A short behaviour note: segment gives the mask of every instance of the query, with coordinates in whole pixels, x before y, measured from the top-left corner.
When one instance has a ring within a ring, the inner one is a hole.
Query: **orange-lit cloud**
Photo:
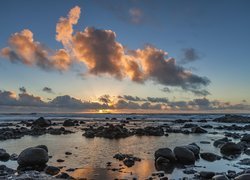
[[[56,40],[62,43],[64,48],[56,51],[46,48],[33,39],[33,34],[30,30],[26,29],[19,33],[13,34],[9,39],[9,47],[3,48],[1,51],[1,55],[13,62],[19,62],[31,66],[37,66],[43,69],[54,69],[62,71],[67,70],[75,62],[84,64],[87,68],[87,72],[84,72],[85,74],[101,76],[106,75],[113,77],[120,80],[127,79],[139,83],[143,83],[147,81],[151,81],[166,86],[175,86],[199,95],[208,95],[207,91],[203,89],[210,82],[207,78],[196,75],[177,64],[174,58],[168,57],[168,53],[153,46],[147,45],[143,49],[129,50],[125,48],[122,44],[116,41],[116,34],[111,30],[107,30],[97,29],[93,27],[87,27],[82,31],[74,33],[73,25],[77,24],[82,10],[77,6],[70,10],[68,17],[61,17],[56,26]],[[137,11],[132,13],[137,16],[141,14]]]

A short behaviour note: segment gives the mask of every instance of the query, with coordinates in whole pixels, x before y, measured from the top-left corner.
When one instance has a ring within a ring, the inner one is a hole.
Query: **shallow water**
[[[168,147],[172,149],[176,146],[180,145],[184,145],[195,142],[201,147],[201,152],[213,152],[220,154],[219,149],[212,146],[212,144],[200,144],[200,141],[210,141],[213,139],[218,139],[223,137],[223,134],[219,134],[215,135],[211,134],[198,135],[192,134],[188,135],[180,134],[169,134],[169,137],[163,136],[159,137],[149,136],[144,136],[140,137],[136,136],[132,136],[124,139],[113,140],[102,138],[97,138],[89,139],[82,136],[82,132],[78,132],[74,134],[62,135],[59,136],[46,134],[38,137],[30,136],[26,136],[20,139],[3,141],[1,143],[1,148],[5,149],[10,153],[19,153],[24,149],[28,147],[43,144],[47,146],[49,150],[49,154],[53,156],[48,163],[50,165],[61,166],[65,166],[64,170],[70,168],[81,168],[73,172],[68,173],[77,178],[109,179],[118,178],[128,178],[137,177],[140,179],[144,179],[151,175],[152,172],[156,171],[154,164],[154,152],[158,149],[164,147]],[[220,172],[224,172],[229,169],[232,170],[240,171],[239,167],[234,167],[239,159],[233,161],[223,160],[213,162],[209,162],[199,159],[201,160],[196,161],[196,166],[202,166],[194,168],[198,171],[202,170]],[[119,164],[124,164],[113,158],[113,155],[118,152],[132,154],[142,159],[142,162],[136,162],[134,167],[128,168],[124,167],[121,172],[107,170],[106,163],[110,161],[112,162],[112,167],[119,168]],[[168,177],[176,179],[181,178],[188,175],[183,174],[182,169],[169,169]],[[5,163],[9,167],[16,168],[18,164],[14,161],[9,161]],[[55,161],[60,158],[65,160],[65,162],[59,163]],[[65,153],[67,151],[72,152],[72,155],[66,156]],[[245,158],[245,154],[239,158],[241,158]]]

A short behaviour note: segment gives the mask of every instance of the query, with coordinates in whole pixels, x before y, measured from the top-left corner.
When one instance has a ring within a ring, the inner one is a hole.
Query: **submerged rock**
[[[61,170],[57,167],[53,166],[47,166],[44,171],[46,172],[44,173],[51,175],[55,175],[59,173],[60,171]]]
[[[194,127],[191,129],[192,133],[206,133],[208,132],[204,129],[198,126],[199,127]]]
[[[200,157],[205,160],[208,161],[212,162],[218,160],[222,159],[221,158],[221,156],[217,155],[216,154],[207,152],[208,153],[200,153]]]
[[[0,161],[8,161],[10,158],[10,154],[5,151],[7,150],[3,149],[0,149]]]

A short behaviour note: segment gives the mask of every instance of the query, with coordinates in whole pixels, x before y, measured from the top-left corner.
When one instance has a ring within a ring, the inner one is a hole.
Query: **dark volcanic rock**
[[[245,116],[236,115],[232,115],[228,114],[226,115],[215,119],[212,121],[227,123],[250,123],[250,118]]]
[[[55,175],[59,173],[60,171],[61,170],[57,167],[51,166],[47,166],[44,171],[46,172],[44,173],[51,175]]]
[[[204,129],[198,126],[199,127],[193,127],[192,129],[192,133],[206,133],[208,132]]]
[[[10,158],[9,152],[8,154],[5,149],[0,149],[0,161],[8,161]]]
[[[132,158],[128,158],[123,161],[124,165],[128,167],[132,167],[135,163],[135,162]]]
[[[241,147],[239,145],[232,142],[228,142],[223,145],[222,146],[220,150],[221,153],[227,155],[231,155],[240,154],[241,152]]]
[[[18,157],[18,161],[17,159],[18,164],[22,167],[33,166],[40,166],[45,165],[48,161],[49,160],[48,153],[45,149],[36,147],[31,147],[22,151]]]
[[[249,180],[250,178],[250,173],[246,173],[241,175],[240,175],[234,178],[236,180]]]
[[[195,162],[195,156],[193,152],[187,148],[182,146],[178,146],[174,148],[174,153],[179,163],[180,162],[182,164],[188,165],[189,164],[194,164]]]
[[[201,178],[210,179],[215,175],[215,173],[210,171],[202,171],[200,172],[199,173]]]
[[[229,140],[226,136],[225,138],[219,139],[214,141],[213,145],[216,147],[220,147],[230,141]]]
[[[39,118],[33,122],[33,126],[46,127],[47,127],[51,125],[51,121],[49,120],[47,120],[42,117]]]
[[[155,155],[155,160],[160,157],[163,157],[167,159],[171,162],[175,162],[176,160],[175,156],[171,149],[167,148],[162,148],[158,149],[156,152],[155,150],[154,157]]]
[[[248,143],[250,142],[250,134],[247,134],[243,136],[241,140],[242,141],[244,141]]]
[[[74,126],[75,126],[75,124],[74,120],[68,119],[63,122],[63,126],[67,127]]]
[[[145,127],[144,129],[142,128],[135,129],[133,133],[136,135],[140,136],[144,135],[149,136],[162,136],[164,135],[164,131],[162,127]]]
[[[222,174],[223,175],[217,175],[213,176],[212,180],[229,180],[229,178],[227,176]]]
[[[222,159],[221,158],[221,156],[217,155],[216,154],[207,152],[208,153],[200,153],[200,157],[205,160],[208,161],[212,162],[218,160]]]

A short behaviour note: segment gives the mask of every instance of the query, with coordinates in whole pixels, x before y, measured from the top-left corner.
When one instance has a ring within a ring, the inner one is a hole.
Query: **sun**
[[[98,113],[110,113],[112,112],[108,109],[100,109],[99,108]]]

